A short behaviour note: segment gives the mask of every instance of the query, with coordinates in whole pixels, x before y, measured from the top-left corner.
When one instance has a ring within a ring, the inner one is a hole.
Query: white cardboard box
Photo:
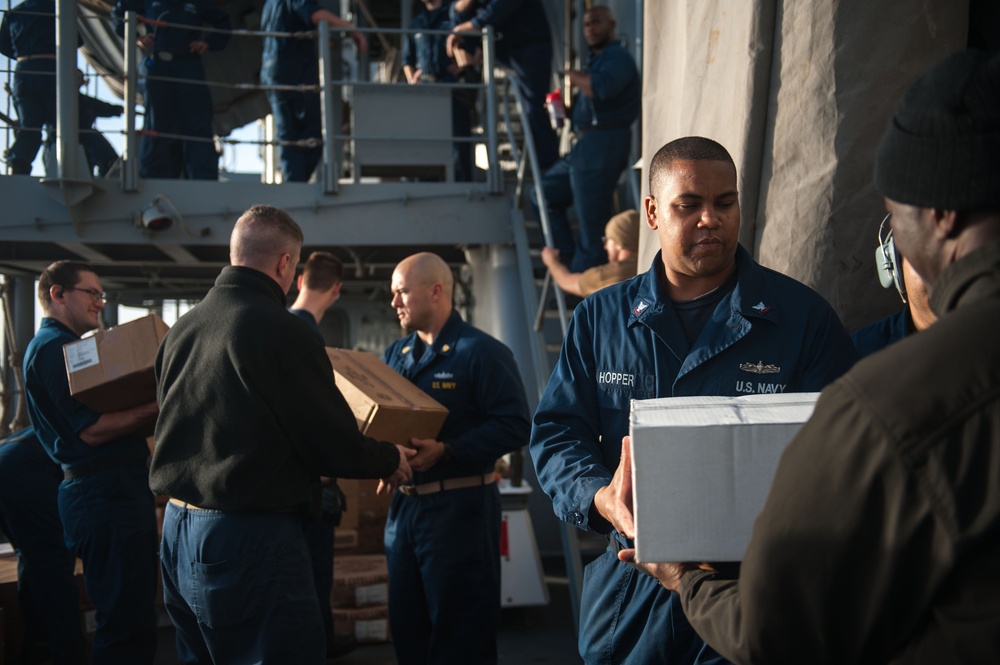
[[[638,561],[647,562],[710,562],[741,561],[749,540],[753,524],[764,503],[783,449],[812,413],[818,392],[734,397],[682,397],[632,401],[630,429],[632,439],[633,501]]]

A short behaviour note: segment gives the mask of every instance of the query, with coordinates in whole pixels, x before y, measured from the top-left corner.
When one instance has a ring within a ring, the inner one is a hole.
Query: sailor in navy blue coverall
[[[350,634],[335,635],[331,606],[331,596],[333,584],[333,565],[335,554],[335,527],[339,525],[344,505],[343,496],[335,478],[321,478],[319,502],[320,514],[317,520],[310,516],[303,520],[303,531],[309,551],[312,564],[315,586],[326,637],[326,652],[328,658],[344,655],[357,646],[356,638]],[[305,263],[303,274],[297,278],[298,295],[289,312],[302,320],[325,343],[324,337],[319,324],[326,312],[339,298],[342,285],[343,266],[336,256],[328,252],[312,252]]]
[[[451,306],[452,278],[447,264],[436,255],[424,253],[409,257],[398,265],[392,277],[393,305],[408,335],[388,347],[383,358],[388,364],[450,410],[436,440],[411,440],[419,452],[409,461],[414,471],[413,485],[403,487],[392,499],[385,535],[389,574],[389,617],[397,659],[401,665],[464,663],[469,665],[496,662],[500,607],[500,496],[494,481],[495,459],[524,445],[529,431],[529,418],[523,386],[511,351],[495,339],[464,322]]]
[[[318,91],[268,90],[267,95],[274,116],[277,139],[281,141],[302,141],[312,139],[316,141],[314,146],[279,145],[279,159],[285,181],[308,182],[322,155],[322,125],[320,99]],[[263,41],[261,83],[265,85],[318,85],[319,80],[317,40],[267,36]],[[311,32],[320,21],[326,21],[334,27],[355,27],[311,0],[266,0],[261,16],[261,29],[268,32]],[[367,51],[367,43],[363,35],[355,32],[350,34],[360,52]]]
[[[126,410],[100,414],[71,397],[62,346],[80,339],[81,334],[97,327],[104,306],[101,282],[89,264],[64,260],[50,265],[39,278],[39,299],[45,313],[40,328],[26,349],[23,367],[28,412],[35,432],[50,457],[61,465],[65,477],[59,486],[58,503],[66,544],[83,562],[85,587],[97,613],[91,663],[98,664],[140,665],[153,662],[156,638],[154,605],[157,557],[157,538],[153,497],[148,485],[147,462],[149,451],[141,432],[151,431],[158,409],[155,401]]]
[[[145,114],[144,130],[161,133],[193,136],[200,140],[186,140],[143,135],[140,147],[140,175],[144,178],[176,178],[174,154],[175,145],[180,145],[184,173],[187,179],[218,179],[218,155],[213,141],[212,121],[214,112],[210,89],[201,83],[206,79],[201,55],[210,50],[222,50],[228,42],[229,32],[203,32],[203,26],[224,30],[231,29],[230,17],[210,0],[119,0],[114,8],[119,35],[124,33],[124,15],[127,10],[136,11],[146,18],[172,24],[168,26],[147,26],[148,33],[139,39],[147,55],[143,66],[147,76],[189,80],[193,83],[145,79]]]
[[[552,84],[552,48],[549,24],[541,0],[458,0],[452,4],[450,12],[455,32],[482,30],[486,25],[493,26],[497,32],[496,53],[497,63],[514,71],[517,76],[516,84],[525,99],[528,122],[534,142],[540,169],[545,170],[558,159],[558,139],[551,126],[545,107],[545,98]],[[460,42],[468,49],[468,40],[463,40],[454,35],[448,41],[449,51],[459,47]]]
[[[83,147],[91,170],[96,168],[98,177],[105,177],[118,158],[118,154],[101,132],[91,131],[97,117],[114,117],[122,115],[124,111],[123,106],[111,104],[87,95],[80,94],[78,98],[79,128],[80,126],[79,142]]]
[[[631,399],[700,395],[733,395],[818,391],[852,365],[856,355],[846,332],[828,303],[806,286],[757,264],[738,243],[739,209],[735,167],[725,149],[712,140],[682,138],[662,148],[650,164],[650,195],[645,202],[647,224],[658,232],[661,248],[648,272],[593,294],[576,307],[560,357],[535,414],[530,448],[541,486],[553,500],[556,516],[583,529],[607,535],[612,546],[585,570],[578,646],[586,663],[714,663],[722,661],[690,628],[676,595],[663,589],[653,577],[617,560],[616,550],[632,546],[630,496],[620,491],[619,463],[622,439],[628,432]]]
[[[421,30],[436,30],[447,31],[452,28],[449,12],[451,5],[443,0],[423,0],[423,9],[415,13],[409,27],[415,32],[406,34],[402,42],[402,57],[404,73],[409,84],[430,83],[478,82],[479,75],[472,66],[461,68],[448,54],[446,46],[447,34],[429,34]],[[454,90],[452,96],[452,135],[458,137],[470,137],[472,128],[472,113],[475,101],[475,92],[471,90]],[[473,157],[473,144],[468,142],[455,142],[453,146],[454,177],[455,181],[468,181],[472,179]]]
[[[555,249],[559,249],[561,261],[574,273],[581,273],[590,268],[608,262],[603,239],[604,226],[615,213],[614,194],[619,177],[628,164],[631,144],[631,124],[638,118],[641,92],[638,72],[633,58],[615,39],[615,21],[610,9],[604,6],[597,6],[588,11],[584,18],[585,34],[591,54],[587,70],[568,72],[570,79],[579,90],[572,107],[572,125],[577,138],[570,152],[545,172],[542,181]],[[574,206],[579,224],[575,243],[565,212],[570,205]]]
[[[80,622],[79,593],[74,576],[75,557],[65,545],[57,503],[58,487],[64,476],[58,464],[50,459],[29,426],[16,432],[0,443],[0,528],[8,537],[18,554],[18,594],[25,619],[33,615],[38,617],[55,665],[78,665],[86,662],[84,640]]]
[[[937,319],[930,307],[928,294],[923,280],[913,269],[909,262],[897,256],[892,270],[900,270],[900,281],[895,284],[905,305],[904,309],[858,330],[851,334],[851,338],[859,354],[863,358],[931,325]]]
[[[15,61],[12,94],[21,129],[16,132],[15,140],[5,155],[11,174],[30,174],[32,165],[42,141],[42,125],[49,124],[54,127],[56,122],[55,0],[26,0],[4,14],[0,29],[0,53]]]

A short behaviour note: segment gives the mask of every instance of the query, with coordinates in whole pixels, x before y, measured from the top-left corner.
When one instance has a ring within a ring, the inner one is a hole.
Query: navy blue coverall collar
[[[416,332],[412,333],[401,351],[404,357],[403,374],[409,378],[417,371],[438,356],[449,356],[453,353],[460,336],[463,320],[456,310],[452,308],[452,312],[432,344],[429,348],[422,343],[417,344],[418,338]],[[423,348],[423,353],[415,354],[414,349]]]
[[[779,312],[763,280],[764,269],[756,263],[742,245],[738,245],[736,253],[736,266],[737,282],[730,295],[722,299],[692,347],[688,344],[671,300],[661,279],[663,269],[661,251],[657,253],[649,270],[641,276],[639,290],[630,307],[631,311],[627,326],[644,325],[660,338],[682,364],[677,379],[730,346],[748,333],[754,320],[780,323]]]

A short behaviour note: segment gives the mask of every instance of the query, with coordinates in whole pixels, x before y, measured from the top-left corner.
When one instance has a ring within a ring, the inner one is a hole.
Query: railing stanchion
[[[493,26],[485,26],[483,32],[483,79],[485,88],[487,147],[489,168],[488,173],[489,191],[494,194],[502,193],[503,185],[498,156],[497,117],[497,99],[494,75],[495,55],[495,34]]]
[[[57,154],[60,179],[79,179],[83,174],[79,173],[77,158],[79,141],[78,91],[76,83],[77,25],[78,8],[74,0],[57,0],[55,22],[57,27],[56,34],[57,53],[56,70],[56,97],[57,119],[56,126],[57,144]]]
[[[133,11],[128,11],[125,16],[126,20],[124,42],[125,69],[126,74],[124,98],[125,118],[125,149],[123,157],[122,182],[122,190],[128,192],[137,191],[138,181],[138,157],[136,129],[136,117],[135,102],[137,94],[138,71],[137,46],[137,14]]]
[[[323,166],[322,172],[324,193],[329,194],[337,194],[339,185],[339,165],[337,161],[334,140],[337,129],[334,119],[334,105],[339,103],[339,99],[333,97],[331,58],[331,46],[330,25],[324,21],[320,21],[318,25],[319,48],[320,97],[322,114]]]

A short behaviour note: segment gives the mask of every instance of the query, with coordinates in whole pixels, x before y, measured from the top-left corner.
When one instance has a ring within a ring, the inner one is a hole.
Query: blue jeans
[[[393,499],[385,533],[389,580],[389,619],[397,660],[400,665],[451,663],[479,665],[497,662],[497,636],[500,618],[500,499],[495,484],[490,486],[446,491],[424,496],[408,497],[398,492]]]
[[[0,518],[4,522],[3,529],[18,552],[18,584],[22,605],[29,602],[36,609],[35,613],[21,609],[26,618],[35,614],[39,619],[55,665],[85,663],[85,645],[80,623],[80,606],[79,593],[74,576],[75,555],[65,546],[62,523],[59,518],[57,496],[63,473],[58,465],[49,458],[31,430],[22,430],[27,435],[16,434],[0,447]]]
[[[542,181],[554,246],[560,251],[560,257],[573,273],[580,273],[591,267],[608,263],[602,238],[606,224],[615,213],[614,194],[618,180],[628,161],[631,134],[628,128],[588,131],[578,139],[569,154],[558,161],[543,174]],[[578,233],[575,243],[565,210],[573,205],[578,221]]]
[[[156,132],[191,136],[210,140],[213,136],[212,121],[214,111],[209,88],[204,85],[162,81],[147,79],[145,83],[146,112],[143,129]],[[217,180],[219,156],[213,142],[165,138],[143,135],[140,144],[140,175],[144,178],[176,178],[180,176],[179,164],[188,179]],[[205,80],[204,69],[200,58],[181,58],[168,62],[161,60],[146,61],[145,67],[149,75],[182,79],[199,82]]]
[[[156,643],[155,598],[156,574],[156,527],[153,498],[148,486],[148,473],[143,466],[110,469],[62,482],[59,492],[59,512],[64,526],[66,543],[83,562],[85,587],[96,612],[97,625],[93,642],[92,665],[114,664],[137,665],[153,663]]]
[[[297,141],[313,138],[318,140],[322,138],[322,126],[320,96],[316,92],[275,91],[270,89],[267,94],[275,121],[276,138],[281,141]],[[285,181],[294,182],[307,182],[319,163],[322,153],[322,145],[318,144],[313,147],[306,147],[290,145],[281,145],[278,149],[281,168]]]
[[[161,546],[161,561],[165,607],[176,629],[178,661],[183,664],[240,663],[294,663],[298,665],[322,665],[325,660],[325,637],[315,590],[310,558],[303,535],[301,518],[292,512],[244,513],[180,508],[171,503],[166,508]]]
[[[700,639],[685,617],[678,595],[663,589],[655,578],[617,560],[616,554],[609,549],[585,568],[578,642],[580,654],[587,665],[606,665],[667,663],[679,665],[721,665],[727,662]]]
[[[13,174],[28,174],[42,142],[42,127],[46,124],[56,127],[56,80],[54,59],[35,59],[16,63],[12,90],[15,107],[17,111],[19,124],[23,129],[17,130],[13,144],[9,148],[6,158]]]
[[[319,520],[304,520],[302,524],[303,535],[309,551],[314,581],[314,586],[327,644],[333,644],[334,632],[331,604],[331,598],[333,583],[333,564],[335,553],[335,529],[334,522],[326,519]]]

